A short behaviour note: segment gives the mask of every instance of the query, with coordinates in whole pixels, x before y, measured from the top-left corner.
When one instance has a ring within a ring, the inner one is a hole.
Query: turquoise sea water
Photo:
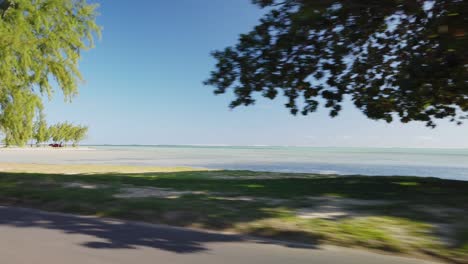
[[[267,147],[257,146],[253,147],[223,146],[93,146],[99,152],[114,152],[109,161],[101,160],[100,163],[112,163],[136,165],[189,166],[222,169],[240,169],[266,171],[293,172],[307,172],[327,174],[339,174],[350,175],[354,174],[373,175],[395,175],[428,176],[464,180],[468,180],[468,149],[419,149],[397,148],[326,148],[304,147]]]
[[[76,150],[59,149],[18,151],[10,150],[0,150],[0,162],[62,164],[105,164],[151,166],[180,166],[199,167],[219,169],[231,169],[288,172],[307,172],[311,173],[353,175],[353,174],[376,175],[430,176],[449,179],[468,180],[468,149],[418,149],[396,148],[326,148],[304,147],[241,147],[219,146],[215,147],[201,146],[89,146],[93,150]]]

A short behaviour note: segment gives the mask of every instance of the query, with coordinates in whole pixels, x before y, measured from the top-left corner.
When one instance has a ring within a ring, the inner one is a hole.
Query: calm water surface
[[[91,146],[97,150],[89,151],[21,151],[0,153],[0,162],[76,163],[111,164],[166,166],[186,166],[225,169],[240,169],[266,171],[293,172],[306,172],[328,174],[339,174],[350,175],[354,174],[373,175],[401,175],[430,176],[453,179],[468,180],[468,149],[416,149],[394,148],[325,148],[303,147],[218,147],[196,146]]]

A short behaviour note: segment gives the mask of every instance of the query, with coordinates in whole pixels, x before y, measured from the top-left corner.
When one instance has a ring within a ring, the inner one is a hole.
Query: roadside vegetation
[[[434,178],[367,176],[329,176],[310,174],[275,173],[242,171],[223,171],[195,170],[188,168],[163,168],[85,165],[66,166],[40,165],[18,166],[10,165],[1,165],[4,170],[0,174],[0,204],[22,206],[54,211],[93,215],[215,230],[229,231],[307,243],[315,245],[328,244],[369,249],[422,257],[433,257],[453,263],[468,263],[468,182]]]

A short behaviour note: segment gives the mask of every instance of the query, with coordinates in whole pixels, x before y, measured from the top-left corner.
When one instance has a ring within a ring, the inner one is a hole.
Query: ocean
[[[356,175],[382,175],[429,176],[449,179],[468,180],[468,149],[423,149],[395,148],[342,148],[306,147],[234,146],[88,146],[96,150],[68,151],[10,151],[4,152],[0,151],[0,162],[15,162],[61,164],[69,163],[74,164],[110,164],[156,166],[183,166],[225,169],[288,172],[301,172],[327,174]]]

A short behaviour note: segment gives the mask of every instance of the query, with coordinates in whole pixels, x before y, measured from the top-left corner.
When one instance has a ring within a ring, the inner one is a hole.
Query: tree
[[[88,126],[76,126],[72,124],[67,122],[59,123],[50,126],[48,130],[52,139],[54,143],[58,143],[63,144],[71,141],[74,147],[81,141],[86,137],[88,130]]]
[[[33,137],[36,141],[36,145],[40,146],[40,143],[47,142],[50,138],[50,134],[49,130],[47,126],[47,122],[46,122],[44,113],[41,111],[39,114],[39,118],[35,124]]]
[[[59,127],[58,128],[60,132],[61,138],[61,143],[63,143],[66,145],[67,142],[71,140],[72,130],[72,125],[67,122],[63,122],[65,123],[60,123]]]
[[[52,125],[48,128],[52,141],[55,143],[62,143],[64,139],[64,136],[63,131],[61,128],[63,125],[60,123],[56,123],[58,124]]]
[[[72,139],[73,145],[74,147],[78,146],[78,143],[83,140],[86,136],[88,131],[88,127],[86,126],[76,126],[75,128],[74,126],[74,131]]]
[[[273,100],[281,90],[288,101],[285,106],[294,114],[300,112],[305,115],[316,111],[321,101],[329,111],[333,118],[341,111],[343,99],[348,98],[370,119],[382,119],[389,122],[398,117],[402,122],[423,121],[433,128],[435,119],[447,118],[459,124],[468,115],[468,51],[466,13],[468,9],[468,1],[454,0],[439,0],[435,1],[413,0],[408,1],[382,0],[359,1],[355,0],[331,0],[317,1],[295,0],[253,0],[254,4],[267,9],[266,14],[251,32],[241,35],[237,45],[212,53],[217,62],[216,67],[205,84],[216,86],[215,94],[221,94],[232,88],[236,97],[229,106],[252,105],[255,101],[254,95],[258,93]]]
[[[78,62],[82,50],[87,50],[93,46],[94,36],[100,33],[100,28],[95,24],[96,12],[96,5],[88,4],[86,0],[0,0],[0,112],[3,117],[0,124],[4,134],[11,135],[22,132],[10,129],[20,128],[21,124],[13,124],[26,119],[31,119],[35,112],[34,108],[28,108],[21,112],[24,117],[14,117],[4,113],[9,107],[18,108],[22,106],[11,106],[12,103],[23,100],[27,97],[36,102],[38,95],[46,95],[50,99],[53,91],[50,80],[54,79],[68,101],[77,93],[77,83],[83,79],[78,69]]]
[[[0,103],[3,107],[0,116],[0,129],[4,134],[4,142],[6,146],[14,145],[23,147],[32,136],[34,124],[33,120],[35,111],[42,109],[42,105],[39,97],[34,95],[30,91],[18,89],[18,90],[12,92],[11,96],[2,96],[0,93]]]

